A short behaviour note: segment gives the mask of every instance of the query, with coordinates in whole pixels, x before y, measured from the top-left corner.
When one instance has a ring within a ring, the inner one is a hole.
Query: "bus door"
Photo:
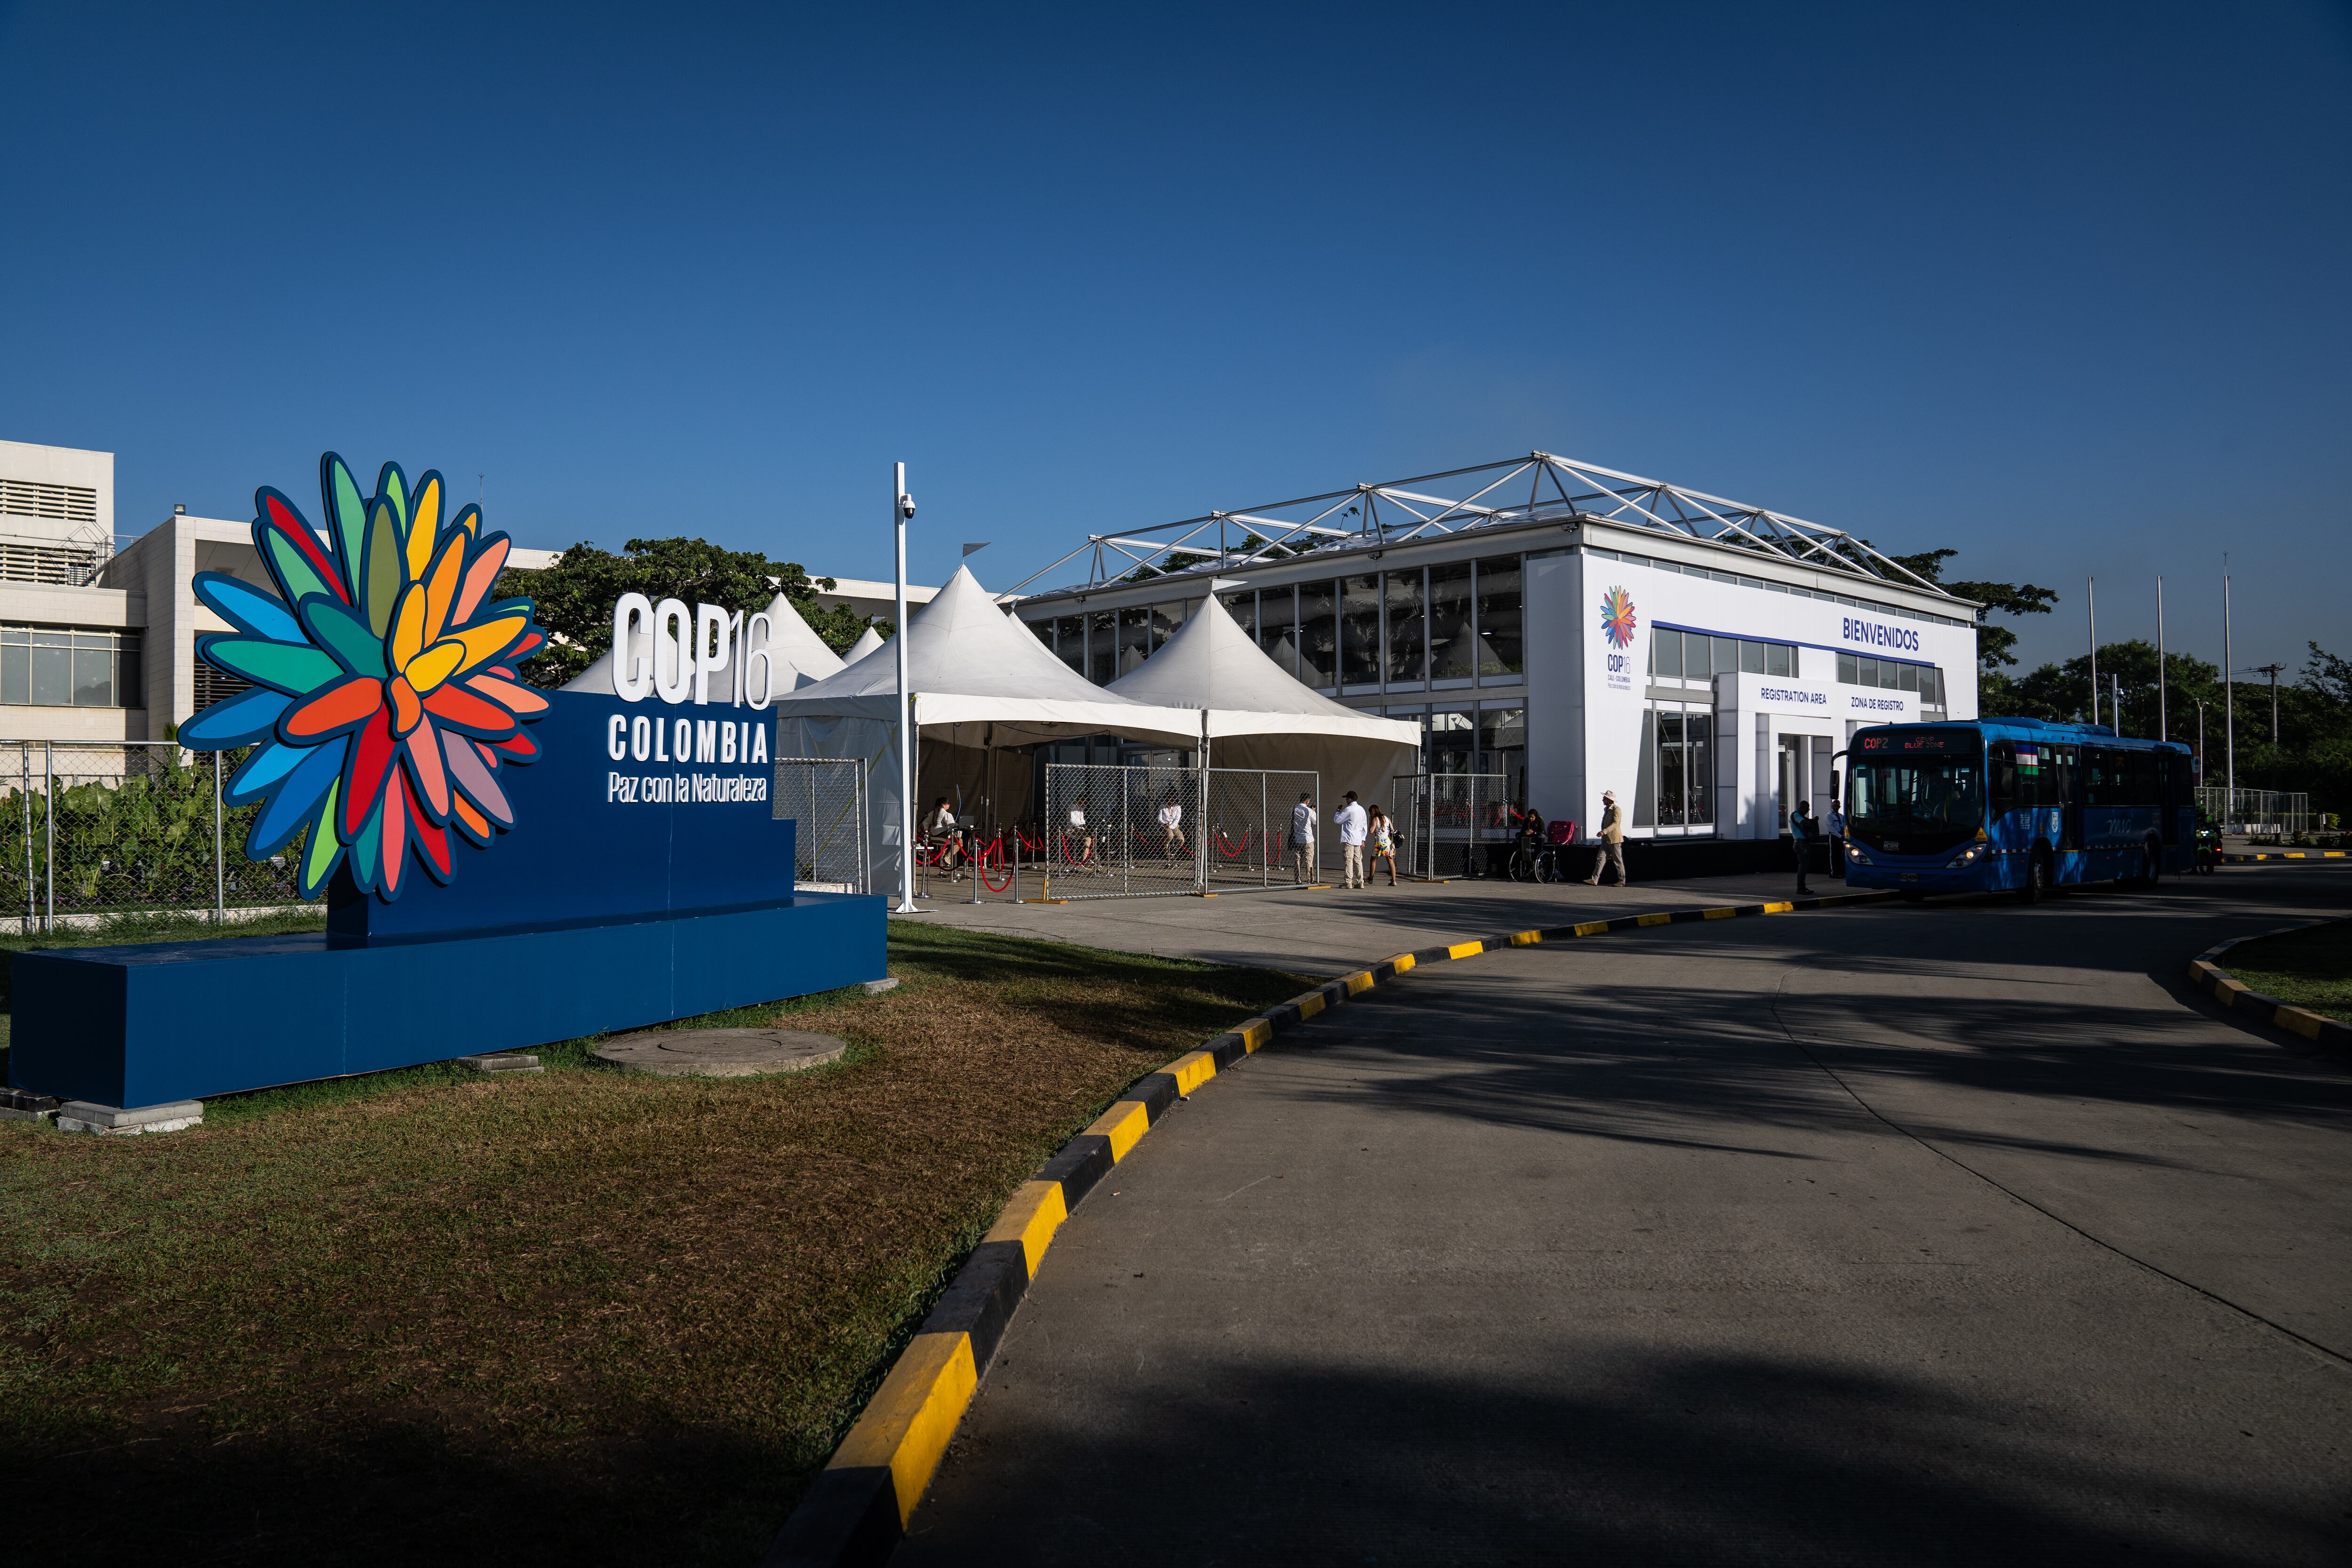
[[[2055,802],[2056,834],[2053,842],[2060,851],[2079,851],[2084,847],[2080,759],[2080,747],[2071,744],[2044,746],[2045,770],[2052,776],[2048,794]]]

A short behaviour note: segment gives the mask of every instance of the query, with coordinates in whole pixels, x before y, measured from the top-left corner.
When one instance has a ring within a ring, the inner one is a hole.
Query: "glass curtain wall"
[[[1255,592],[1244,591],[1228,595],[1221,601],[1227,612],[1244,634],[1255,641],[1256,630],[1256,595]]]
[[[1425,627],[1423,616],[1423,572],[1418,569],[1385,574],[1386,627],[1386,680],[1391,683],[1417,683],[1425,679]]]
[[[1382,679],[1381,611],[1381,584],[1379,573],[1351,575],[1340,580],[1340,681],[1345,686],[1376,685]]]
[[[1121,678],[1137,668],[1149,657],[1151,613],[1148,606],[1130,606],[1118,611],[1118,653],[1117,672]]]
[[[1262,590],[1258,596],[1258,635],[1260,649],[1286,673],[1297,677],[1298,673],[1296,592],[1292,586]]]
[[[1431,566],[1428,573],[1428,636],[1430,679],[1467,679],[1475,673],[1471,643],[1472,628],[1471,564],[1466,562]]]
[[[1297,679],[1310,687],[1328,689],[1336,685],[1338,666],[1338,630],[1334,583],[1326,579],[1298,584],[1298,631],[1299,668]]]
[[[1506,796],[1512,803],[1525,800],[1526,778],[1526,727],[1524,708],[1487,709],[1480,712],[1478,723],[1478,763],[1475,771],[1503,775]]]
[[[1654,781],[1654,821],[1661,827],[1711,827],[1714,819],[1711,748],[1712,713],[1663,709],[1656,712],[1654,726],[1655,753],[1652,777]]]
[[[1482,678],[1523,673],[1523,573],[1519,556],[1484,559],[1476,563],[1477,637],[1478,640],[1477,672]]]
[[[1085,618],[1082,615],[1059,617],[1054,622],[1055,633],[1054,645],[1055,652],[1064,663],[1083,678],[1087,674]]]
[[[1118,677],[1116,615],[1108,611],[1097,611],[1088,616],[1087,656],[1089,663],[1088,679],[1096,685],[1107,685]]]
[[[1181,627],[1188,617],[1191,601],[1180,601],[1156,604],[1150,606],[1151,627],[1149,651],[1156,653]]]

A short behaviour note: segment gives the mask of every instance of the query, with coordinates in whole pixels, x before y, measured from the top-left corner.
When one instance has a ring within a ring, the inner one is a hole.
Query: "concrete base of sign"
[[[657,1075],[732,1078],[795,1071],[837,1060],[845,1051],[845,1042],[837,1037],[777,1028],[729,1028],[646,1032],[614,1040],[593,1050],[593,1056],[616,1066]]]
[[[77,1100],[61,1103],[56,1113],[56,1125],[60,1131],[119,1136],[178,1131],[202,1124],[204,1109],[201,1101],[190,1100],[123,1108]]]
[[[487,1074],[509,1074],[540,1072],[543,1070],[537,1056],[511,1052],[510,1054],[467,1056],[453,1058],[460,1064]]]
[[[499,930],[439,938],[346,938],[326,933],[22,952],[13,958],[14,1016],[9,1075],[16,1087],[108,1106],[141,1105],[443,1061],[463,1054],[495,1055],[860,984],[885,973],[885,900],[872,896],[797,894],[787,902],[607,923]]]

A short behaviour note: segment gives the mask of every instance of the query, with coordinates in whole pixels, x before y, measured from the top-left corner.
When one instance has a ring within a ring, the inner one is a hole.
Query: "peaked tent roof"
[[[1106,689],[1121,696],[1153,704],[1205,709],[1210,736],[1304,734],[1352,737],[1418,748],[1422,740],[1417,723],[1379,718],[1345,706],[1306,687],[1261,651],[1213,595],[1209,595],[1165,646]]]
[[[774,690],[782,692],[810,685],[839,672],[845,663],[822,641],[783,595],[779,594],[768,607],[769,631],[765,643],[774,677]],[[613,656],[609,649],[561,689],[613,694]],[[638,633],[633,639],[633,651],[641,658],[649,654],[651,633]],[[727,673],[731,694],[735,670]]]
[[[907,637],[917,726],[929,732],[951,725],[992,726],[995,743],[1014,745],[1085,734],[1112,733],[1189,747],[1199,741],[1201,717],[1181,708],[1141,703],[1091,685],[1042,647],[1036,637],[996,603],[966,568],[962,566],[930,602],[913,613],[900,637]],[[782,717],[896,719],[897,637],[836,675],[778,698],[773,705]]]
[[[842,657],[845,664],[853,664],[884,645],[879,635],[869,624]]]

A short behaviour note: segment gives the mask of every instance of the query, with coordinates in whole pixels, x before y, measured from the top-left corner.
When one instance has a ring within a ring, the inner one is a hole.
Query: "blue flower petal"
[[[264,859],[274,854],[313,816],[327,790],[340,778],[349,738],[340,737],[327,744],[309,749],[309,754],[289,773],[254,825],[248,836],[247,853],[250,858]]]
[[[309,640],[284,602],[265,590],[225,574],[207,572],[197,574],[193,580],[194,590],[200,600],[246,633],[281,642],[301,644]]]
[[[194,751],[215,751],[252,744],[271,735],[278,719],[295,700],[291,697],[266,688],[256,688],[205,708],[180,727],[179,743]]]
[[[229,806],[242,806],[264,798],[279,781],[295,767],[315,748],[294,746],[273,742],[258,747],[239,768],[225,787],[223,800]]]

